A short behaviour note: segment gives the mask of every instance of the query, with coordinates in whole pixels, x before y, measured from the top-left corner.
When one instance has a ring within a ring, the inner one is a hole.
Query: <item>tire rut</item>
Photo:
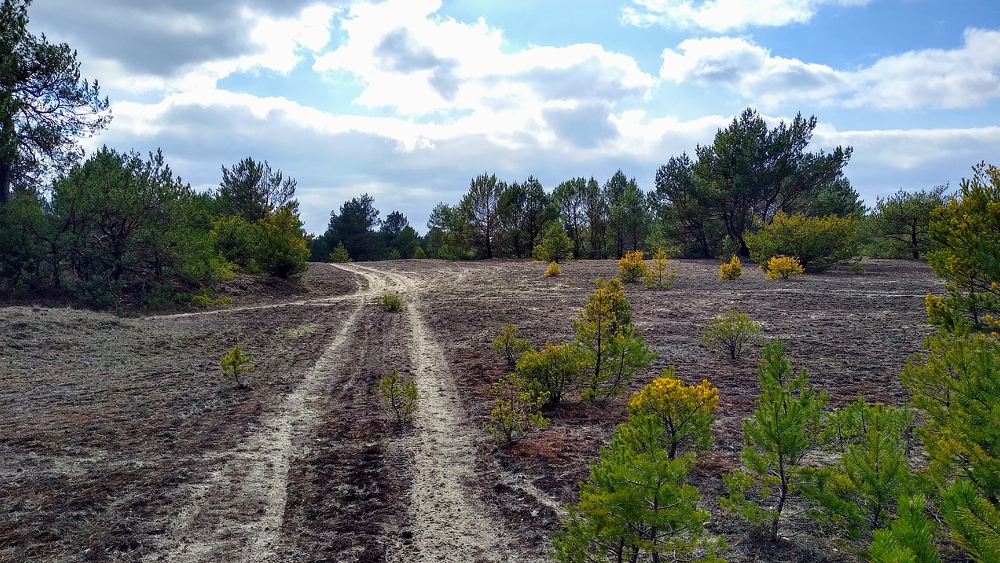
[[[442,562],[482,562],[519,561],[518,557],[508,546],[511,542],[505,539],[506,533],[500,525],[487,516],[476,483],[476,430],[471,428],[460,403],[457,388],[446,362],[443,349],[427,326],[422,313],[420,294],[424,288],[415,280],[402,274],[354,265],[351,270],[386,275],[396,285],[402,287],[408,298],[403,300],[411,334],[409,348],[412,368],[420,400],[414,418],[415,435],[409,440],[414,458],[412,484],[410,498],[414,529],[413,545],[387,557],[387,561]]]
[[[312,432],[318,416],[315,405],[330,376],[341,372],[342,351],[349,341],[367,300],[383,291],[387,284],[385,275],[350,269],[368,282],[366,287],[345,298],[358,300],[356,306],[314,366],[274,412],[263,420],[247,439],[229,452],[213,455],[202,463],[218,467],[204,483],[189,485],[191,502],[173,520],[170,533],[175,544],[142,558],[147,562],[159,561],[187,563],[210,561],[269,563],[282,560],[277,554],[281,539],[282,522],[287,501],[288,473],[295,454],[295,439]],[[290,303],[206,312],[212,314],[250,310],[281,309]],[[320,304],[333,299],[319,299]]]

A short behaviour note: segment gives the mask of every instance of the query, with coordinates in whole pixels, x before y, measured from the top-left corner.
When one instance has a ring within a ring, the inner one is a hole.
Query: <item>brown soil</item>
[[[551,426],[511,449],[498,448],[480,429],[490,410],[489,385],[508,368],[488,350],[501,325],[512,322],[536,345],[571,337],[571,321],[592,291],[592,279],[616,274],[614,261],[565,264],[562,277],[543,278],[544,265],[515,261],[456,263],[422,260],[338,266],[314,263],[300,284],[286,285],[240,277],[228,288],[235,304],[208,311],[127,319],[87,311],[26,306],[0,308],[0,464],[0,561],[360,561],[541,561],[565,504],[575,501],[588,464],[625,414],[623,399],[592,408],[571,395],[553,414]],[[772,283],[750,267],[739,281],[719,282],[716,261],[674,261],[679,275],[669,292],[628,286],[635,324],[660,357],[631,386],[637,390],[670,364],[689,383],[707,378],[721,390],[715,445],[691,473],[713,515],[710,530],[727,535],[730,561],[852,561],[848,548],[795,517],[789,522],[796,535],[778,544],[763,541],[717,509],[714,497],[722,492],[721,474],[737,464],[741,420],[752,411],[757,389],[753,357],[734,362],[701,348],[698,337],[708,318],[733,307],[764,323],[766,336],[785,339],[795,368],[808,367],[814,384],[828,390],[834,407],[861,396],[898,404],[905,396],[897,374],[928,332],[922,298],[942,285],[925,263],[866,260],[864,273],[835,271]],[[422,401],[412,427],[398,427],[385,417],[372,390],[393,367],[417,382]],[[218,357],[237,342],[254,355],[256,368],[245,391],[219,378]],[[374,302],[385,291],[399,293],[407,307],[400,313],[383,312]]]

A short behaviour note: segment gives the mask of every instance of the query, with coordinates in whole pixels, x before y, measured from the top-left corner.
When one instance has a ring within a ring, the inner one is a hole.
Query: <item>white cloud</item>
[[[727,37],[684,40],[676,49],[664,49],[660,77],[674,82],[725,87],[763,108],[777,108],[787,101],[893,110],[924,108],[962,108],[982,105],[1000,96],[1000,30],[969,29],[964,33],[964,45],[952,50],[933,49],[914,51],[881,59],[869,67],[852,70],[838,70],[831,67],[773,55],[766,49],[746,39]]]
[[[626,55],[611,52],[596,44],[577,44],[564,47],[539,46],[512,53],[505,51],[503,33],[481,19],[471,24],[437,16],[440,0],[391,0],[379,3],[363,3],[352,6],[341,25],[348,38],[335,50],[318,58],[314,68],[321,72],[348,71],[363,83],[363,91],[354,103],[371,108],[386,108],[402,116],[429,117],[444,125],[430,128],[426,137],[434,141],[441,132],[482,135],[499,146],[513,149],[533,143],[598,145],[616,134],[607,118],[623,99],[644,97],[657,80],[640,69],[634,59]],[[457,114],[463,117],[450,120],[443,116]]]
[[[807,23],[823,5],[859,6],[867,4],[875,0],[629,0],[622,10],[622,21],[627,24],[642,27],[657,25],[682,28],[697,27],[719,32],[738,30],[753,26],[764,27],[776,27],[796,23]]]

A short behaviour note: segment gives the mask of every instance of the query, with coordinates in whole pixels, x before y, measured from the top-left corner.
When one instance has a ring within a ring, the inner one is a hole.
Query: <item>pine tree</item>
[[[808,371],[804,369],[796,376],[785,356],[787,350],[780,339],[766,344],[763,353],[763,363],[756,369],[762,391],[756,402],[756,409],[752,418],[744,421],[743,430],[744,447],[741,457],[743,467],[724,477],[730,496],[719,500],[723,507],[738,513],[753,524],[769,524],[771,540],[777,541],[781,516],[790,497],[797,492],[802,459],[813,447],[813,437],[819,426],[822,410],[826,400],[825,394],[818,393],[808,383]]]
[[[598,277],[596,290],[573,323],[576,330],[576,338],[585,362],[581,375],[584,399],[590,401],[605,400],[620,395],[637,372],[646,367],[656,357],[631,324],[630,303],[625,297],[621,282],[615,279],[606,281]]]
[[[601,450],[599,462],[591,465],[591,479],[581,484],[580,503],[571,506],[563,528],[553,536],[553,558],[562,563],[590,562],[661,561],[720,561],[714,556],[722,544],[705,538],[704,525],[709,519],[708,512],[698,507],[700,496],[695,487],[683,483],[693,460],[692,454],[672,459],[665,448],[664,429],[656,416],[634,415],[617,429],[609,445]]]
[[[655,379],[632,397],[629,402],[628,408],[631,415],[649,415],[657,417],[663,426],[669,458],[675,458],[681,449],[689,443],[694,448],[700,450],[707,449],[712,443],[711,425],[715,419],[714,413],[718,405],[718,390],[706,380],[695,386],[686,385],[676,377],[674,366],[664,369],[662,376]]]
[[[930,459],[927,476],[941,494],[941,512],[956,541],[977,561],[1000,561],[1000,426],[1000,342],[980,334],[938,334],[927,339],[927,351],[910,362],[902,373],[902,381],[912,395],[914,405],[922,410],[927,421],[920,434]]]

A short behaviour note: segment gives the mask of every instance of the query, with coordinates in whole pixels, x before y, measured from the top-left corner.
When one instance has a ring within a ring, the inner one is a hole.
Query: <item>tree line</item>
[[[173,174],[161,154],[120,153],[105,147],[85,160],[77,139],[99,133],[111,120],[107,98],[101,98],[98,83],[81,78],[76,53],[66,43],[54,44],[27,31],[29,0],[2,0],[0,16],[0,296],[64,296],[96,306],[160,306],[178,302],[211,300],[212,287],[239,270],[291,277],[305,271],[305,260],[372,260],[427,257],[449,259],[532,257],[543,238],[568,237],[574,258],[620,258],[630,251],[664,249],[676,257],[754,256],[753,236],[784,216],[814,241],[838,240],[839,248],[811,249],[820,264],[844,255],[919,256],[930,249],[928,222],[931,210],[944,203],[944,186],[912,194],[902,192],[881,201],[867,213],[843,172],[853,150],[847,146],[827,152],[808,150],[817,118],[800,116],[771,128],[757,112],[749,108],[691,155],[672,156],[656,172],[654,188],[647,192],[620,169],[602,184],[593,177],[574,177],[547,191],[534,176],[509,183],[487,172],[474,178],[459,203],[440,203],[433,209],[422,237],[397,210],[382,219],[370,194],[354,198],[332,212],[327,230],[315,237],[304,234],[294,198],[295,182],[252,157],[223,170],[218,190],[199,194]],[[801,254],[801,240],[792,244],[766,244],[771,253]],[[802,221],[803,217],[839,217],[847,223]],[[834,228],[845,236],[830,237],[825,228]]]
[[[686,154],[673,156],[657,169],[653,190],[642,191],[635,179],[618,170],[603,184],[593,177],[570,178],[547,191],[535,177],[509,183],[488,172],[474,177],[459,203],[438,203],[431,212],[425,236],[418,236],[402,215],[395,211],[382,223],[372,197],[366,194],[345,203],[339,211],[332,212],[328,229],[310,243],[312,260],[329,260],[332,249],[342,244],[352,260],[425,257],[451,259],[528,258],[551,224],[557,224],[572,241],[572,257],[578,259],[622,258],[628,251],[666,249],[676,257],[706,257],[753,256],[748,238],[772,223],[776,217],[835,217],[851,221],[852,233],[832,255],[918,258],[930,249],[928,226],[931,210],[944,203],[946,186],[915,192],[900,191],[867,210],[843,172],[851,157],[852,147],[838,147],[829,152],[808,150],[817,118],[797,116],[770,129],[757,111],[749,108],[718,132],[711,144],[697,147],[695,159]]]

